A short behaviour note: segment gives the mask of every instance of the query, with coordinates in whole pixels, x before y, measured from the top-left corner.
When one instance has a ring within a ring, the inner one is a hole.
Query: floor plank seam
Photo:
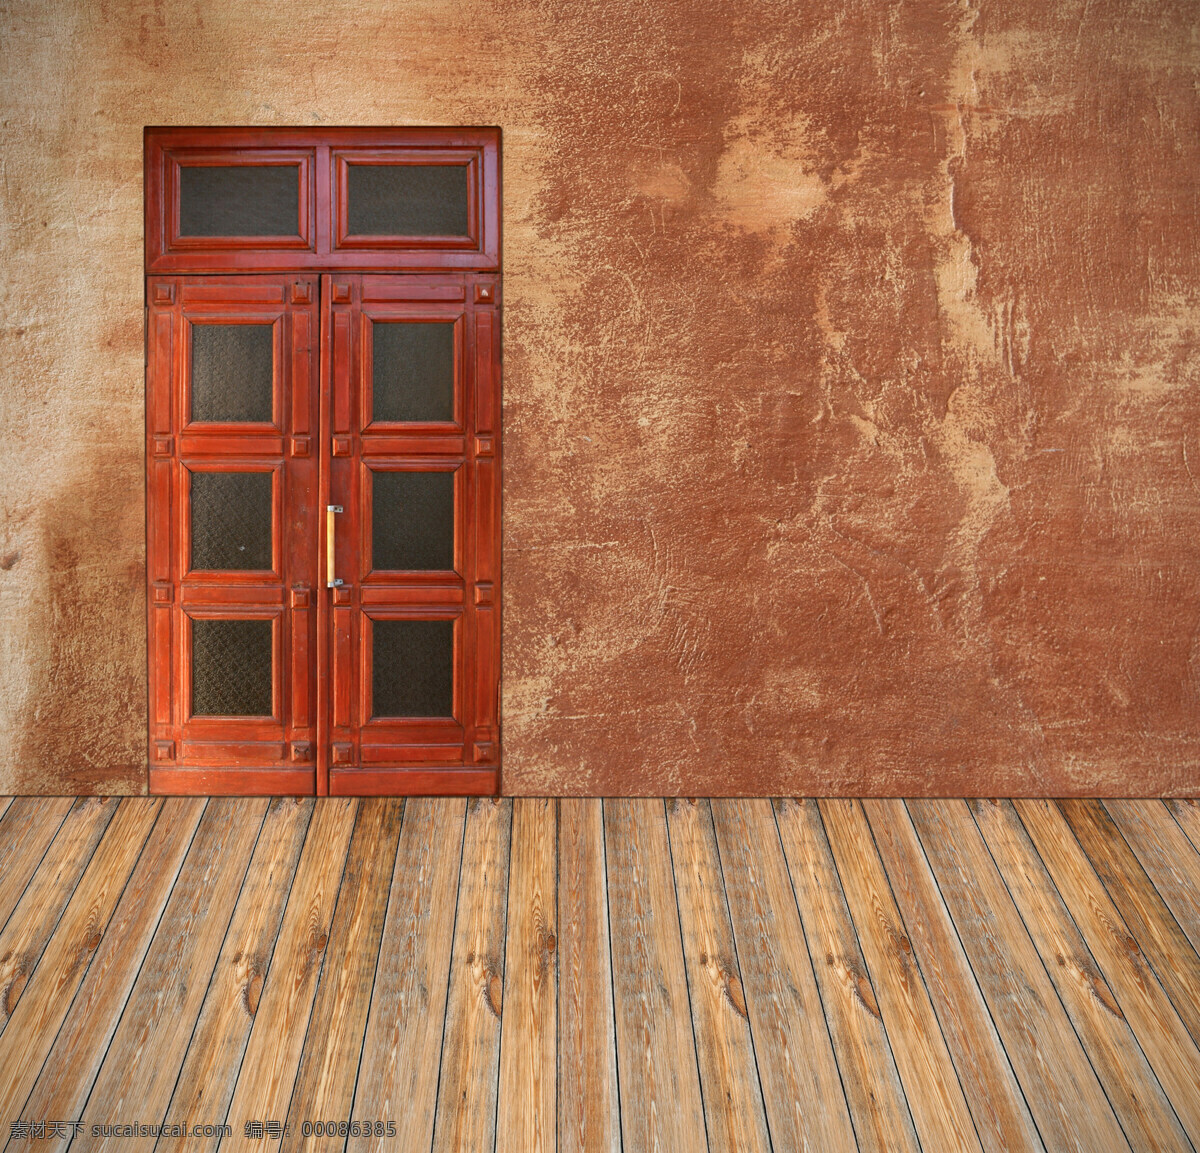
[[[515,824],[515,801],[510,801],[508,805],[509,832],[508,837],[509,850],[506,863],[505,900],[505,913],[503,930],[501,934],[501,999],[500,1032],[497,1048],[495,1100],[493,1114],[493,1129],[492,1150],[496,1149],[498,1138],[500,1103],[500,1080],[504,1043],[504,1033],[509,1015],[504,1011],[508,1006],[507,978],[509,973],[508,954],[508,935],[511,904],[512,852],[512,835]]]
[[[407,799],[403,805],[400,826],[397,832],[396,850],[393,855],[392,868],[388,875],[388,895],[385,904],[383,919],[373,972],[371,986],[371,993],[368,999],[368,1012],[363,1021],[363,1034],[359,1049],[359,1056],[355,1073],[354,1085],[351,1092],[350,1118],[357,1116],[357,1097],[368,1028],[370,1021],[369,1007],[373,1001],[382,953],[383,939],[391,907],[392,892],[399,853],[400,840],[403,836],[405,822],[409,816]],[[348,1150],[350,1139],[348,1135],[342,1150]]]
[[[717,869],[721,885],[721,896],[730,924],[730,932],[734,950],[734,959],[738,973],[738,980],[742,983],[743,997],[745,999],[745,986],[740,948],[730,906],[719,837],[717,836],[714,822],[714,841]],[[771,1130],[771,1118],[765,1102],[765,1090],[763,1086],[757,1046],[754,1037],[753,1025],[748,1010],[746,1020],[751,1046],[751,1053],[754,1060],[754,1072],[760,1095],[763,1099],[763,1117],[771,1150],[775,1150],[775,1137]],[[711,822],[711,800],[707,802],[709,808]]]
[[[608,836],[608,824],[606,814],[607,799],[600,798],[600,817],[601,843],[603,855],[602,869],[603,883],[602,888],[605,911],[606,927],[606,940],[609,956],[610,991],[614,1026],[614,1040],[613,1049],[614,1057],[615,1083],[614,1087],[617,1098],[618,1141],[624,1151],[625,1125],[621,1099],[620,1056],[620,1047],[616,1040],[616,1023],[617,1019],[616,996],[616,972],[612,944],[611,905],[609,895]]]
[[[347,840],[345,853],[333,903],[329,913],[327,936],[327,945],[322,954],[320,966],[314,986],[305,1025],[305,1036],[300,1050],[292,1080],[292,1088],[288,1096],[288,1104],[281,1121],[290,1115],[292,1103],[296,1090],[296,1085],[303,1062],[314,1013],[329,959],[328,941],[332,936],[332,931],[341,897],[355,836],[363,816],[364,799],[359,798],[356,805],[354,822]],[[266,973],[269,980],[270,965]],[[303,855],[302,851],[296,867]],[[264,980],[264,992],[267,985]],[[247,1037],[247,1048],[250,1041]],[[281,929],[283,924],[281,917]]]
[[[673,802],[667,798],[661,802],[662,808],[662,817],[667,843],[673,892],[675,899],[675,924],[679,936],[680,954],[683,960],[683,966],[688,999],[688,1017],[693,1043],[693,1051],[701,1099],[701,1109],[705,1130],[705,1146],[711,1152],[711,1141],[709,1135],[708,1110],[705,1106],[706,1097],[705,1086],[699,1059],[699,1046],[696,1035],[695,1014],[693,1007],[692,981],[683,931],[678,889],[678,882],[667,807]]]
[[[25,883],[14,901],[13,906],[0,928],[0,933],[7,929],[8,923],[18,907],[30,884],[44,861],[46,856],[66,821],[71,811],[73,806],[68,806],[59,821],[54,832],[47,840],[45,846],[36,863],[29,873]],[[6,818],[11,811],[11,805],[5,813]]]
[[[200,1000],[200,1008],[197,1014],[186,1046],[184,1046],[175,1082],[167,1099],[166,1110],[162,1119],[164,1121],[170,1114],[172,1105],[179,1087],[179,1081],[186,1064],[187,1055],[195,1038],[196,1031],[199,1025],[203,1012],[203,1008],[218,972],[216,965],[209,976],[204,995]],[[257,837],[247,859],[247,865],[239,886],[238,895],[232,904],[229,922],[228,922],[216,955],[219,962],[229,930],[233,923],[235,914],[254,860],[254,855],[261,837],[269,810],[269,803],[267,808],[264,812]],[[192,843],[205,815],[202,811],[192,836]],[[181,870],[191,850],[191,841],[188,850],[183,856],[180,866]],[[160,924],[170,902],[169,895],[159,919]],[[156,925],[155,935],[151,937],[150,945],[147,949],[146,955],[148,956],[153,946],[154,938],[158,930]],[[156,1151],[161,1141],[161,1137],[156,1140],[154,1148]],[[220,1122],[225,1124],[227,1116]],[[136,985],[136,978],[131,991]],[[87,1112],[85,1104],[83,1112]],[[114,1028],[114,1037],[116,1032]]]
[[[441,1037],[439,1045],[438,1074],[434,1098],[434,1111],[430,1137],[430,1153],[432,1153],[436,1144],[438,1111],[437,1106],[441,1096],[441,1081],[445,1048],[445,1031],[450,1002],[449,989],[454,962],[454,953],[453,946],[457,930],[462,886],[461,871],[461,864],[465,850],[467,829],[470,815],[470,802],[468,799],[463,818],[462,840],[459,851],[460,871],[459,881],[455,888],[455,913],[450,935],[451,943],[446,979],[446,994],[444,1002]]]
[[[1190,949],[1198,964],[1200,964],[1200,953],[1191,943],[1186,932],[1176,916],[1174,911],[1162,898],[1149,875],[1145,870],[1132,846],[1118,823],[1112,819],[1102,799],[1098,802],[1116,831],[1130,856],[1141,870],[1146,879],[1147,884],[1159,898],[1171,922],[1178,931],[1183,943]],[[1161,966],[1155,964],[1153,958],[1143,952],[1147,964],[1158,981],[1169,1001],[1173,1004],[1185,1027],[1188,1028],[1187,1022],[1183,1017],[1171,994],[1169,986],[1160,973]],[[1119,910],[1119,906],[1103,877],[1089,856],[1089,862],[1092,866],[1102,887]],[[1200,1036],[1192,1036],[1194,1043],[1200,1046]],[[1126,926],[1132,937],[1132,931],[1122,913],[1122,920],[1126,922]],[[1068,825],[1074,834],[1075,830],[1068,820]],[[1193,1031],[1189,1028],[1189,1035]],[[1076,840],[1078,844],[1078,834]]]
[[[923,1153],[941,1153],[934,1150],[925,1151],[921,1141],[921,1136],[916,1126],[916,1120],[909,1097],[909,1090],[901,1076],[895,1054],[895,1044],[879,1003],[875,977],[871,974],[869,964],[862,943],[859,927],[850,908],[835,855],[829,837],[824,815],[817,800],[813,800],[820,834],[824,839],[830,864],[839,885],[839,896],[845,908],[847,920],[853,932],[858,953],[862,960],[865,977],[878,1009],[879,1023],[888,1046],[888,1055],[894,1069],[918,1148]]]
[[[929,987],[929,980],[914,949],[911,960],[921,980],[925,995],[928,1000],[952,1069],[954,1073],[981,1151],[986,1148],[967,1091],[967,1086],[963,1083],[962,1074],[954,1060],[952,1048],[946,1035],[945,1025],[938,1010],[937,1003]],[[891,894],[902,929],[911,946],[912,932],[904,918],[904,914],[895,895],[895,886],[888,871],[884,854],[880,851],[875,830],[860,801],[856,800],[854,804],[862,811],[863,821],[880,865],[884,879]]]
[[[1022,925],[1030,941],[1034,952],[1042,966],[1049,984],[1055,995],[1085,1057],[1096,1081],[1123,1135],[1130,1150],[1134,1148],[1125,1125],[1117,1109],[1114,1105],[1107,1087],[1083,1038],[1080,1034],[1073,1015],[1063,998],[1046,962],[1033,937],[1019,904],[1013,895],[1008,880],[995,857],[991,847],[974,813],[968,804],[967,809],[979,832],[980,837],[986,850],[991,858],[1005,890],[1013,904]],[[1030,841],[1033,850],[1050,880],[1053,887],[1053,879],[1024,823],[1016,814]],[[1060,901],[1064,900],[1056,885],[1054,891]]]
[[[121,1007],[121,1011],[116,1018],[104,1054],[96,1063],[93,1077],[87,1093],[79,1108],[78,1117],[71,1119],[77,1121],[82,1119],[85,1115],[100,1072],[103,1068],[118,1030],[120,1022],[128,1002],[128,998],[136,987],[145,965],[146,960],[153,947],[153,943],[164,915],[170,902],[170,896],[174,886],[174,880],[170,889],[163,903],[163,907],[156,922],[154,932],[150,937],[147,947],[138,966],[138,970],[131,982],[127,996]],[[164,798],[154,821],[130,872],[126,886],[136,871],[137,865],[149,841],[155,827],[165,811],[168,798]],[[179,867],[181,871],[194,842],[196,834],[208,806],[209,801],[206,801],[190,837],[187,850],[181,855]],[[68,1150],[74,1145],[75,1137],[73,1135],[67,1146]],[[119,898],[114,908],[114,916],[119,904]],[[79,985],[82,986],[82,980]],[[49,1059],[49,1053],[46,1058]],[[64,1015],[64,1023],[66,1018]]]
[[[1042,1145],[1043,1153],[1050,1153],[1048,1145],[1030,1105],[1025,1087],[1018,1076],[1007,1044],[991,1013],[991,1009],[974,963],[962,939],[960,930],[945,899],[929,858],[926,847],[911,819],[908,799],[902,801],[905,812],[913,826],[914,838],[934,882],[938,897],[945,911],[947,920],[963,955],[995,1033],[998,1042],[1008,1064],[1026,1111]]]
[[[778,821],[779,817],[777,805],[782,803],[782,799],[771,799],[769,802],[773,824],[798,919],[809,963],[812,969],[817,998],[821,1008],[823,1022],[841,1087],[856,1146],[862,1148],[854,1124],[853,1112],[849,1106],[850,1096],[846,1087],[845,1076],[839,1060],[821,981],[817,979],[817,963],[814,959],[808,929],[804,922],[800,904]]]

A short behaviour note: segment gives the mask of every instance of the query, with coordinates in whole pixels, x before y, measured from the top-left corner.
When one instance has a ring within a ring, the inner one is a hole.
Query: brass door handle
[[[336,515],[343,512],[343,506],[329,504],[327,508],[326,516],[327,554],[327,587],[332,588],[344,585],[343,579],[335,577],[335,519]]]

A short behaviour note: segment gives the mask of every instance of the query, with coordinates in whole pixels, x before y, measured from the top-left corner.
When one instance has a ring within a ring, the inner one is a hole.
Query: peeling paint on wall
[[[2,430],[0,485],[0,790],[140,792],[145,782],[145,707],[141,127],[156,124],[499,124],[504,130],[505,393],[504,788],[523,793],[1194,793],[1200,785],[1200,218],[1200,37],[1194,4],[1141,0],[872,3],[850,0],[571,4],[332,0],[322,6],[22,0],[4,6]]]

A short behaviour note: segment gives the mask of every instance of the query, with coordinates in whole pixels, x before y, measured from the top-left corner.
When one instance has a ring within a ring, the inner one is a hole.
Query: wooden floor
[[[1200,804],[1150,801],[681,801],[126,799],[0,799],[0,1120],[7,1148],[231,1149],[558,1150],[800,1151],[1191,1150],[1200,1145]]]

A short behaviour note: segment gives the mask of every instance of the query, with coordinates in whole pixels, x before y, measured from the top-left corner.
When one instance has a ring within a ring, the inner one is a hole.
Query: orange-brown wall
[[[141,131],[144,124],[498,124],[504,129],[505,393],[503,746],[506,790],[529,793],[1200,792],[1200,20],[1192,0],[990,0],[984,3],[727,0],[524,2],[520,0],[325,0],[318,4],[200,0],[13,0],[0,10],[4,332],[0,379],[0,791],[143,791],[145,712]]]

